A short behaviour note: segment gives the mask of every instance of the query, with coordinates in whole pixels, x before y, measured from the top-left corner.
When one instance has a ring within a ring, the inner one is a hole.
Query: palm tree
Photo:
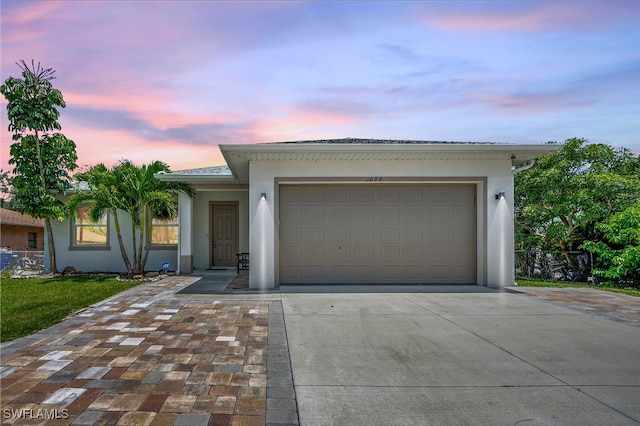
[[[77,190],[70,198],[67,205],[71,213],[75,214],[79,205],[90,202],[89,215],[91,220],[97,221],[109,211],[113,217],[119,246],[128,274],[142,274],[150,251],[153,222],[153,218],[171,219],[177,215],[176,195],[181,192],[194,196],[195,192],[188,184],[176,182],[166,182],[158,180],[154,175],[160,172],[170,172],[169,168],[164,162],[156,161],[139,167],[128,160],[122,160],[110,169],[101,163],[86,172],[76,175],[77,180],[87,182],[89,188]],[[132,237],[132,251],[130,256],[124,243],[117,211],[125,212],[131,220]]]

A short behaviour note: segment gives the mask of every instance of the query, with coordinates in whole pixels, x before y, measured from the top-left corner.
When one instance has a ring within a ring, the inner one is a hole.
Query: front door
[[[237,204],[220,204],[214,203],[211,208],[211,236],[210,241],[211,265],[216,267],[227,266],[235,266],[238,243],[238,208]]]

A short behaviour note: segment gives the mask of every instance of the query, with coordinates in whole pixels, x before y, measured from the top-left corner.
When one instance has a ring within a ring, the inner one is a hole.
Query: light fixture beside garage
[[[267,196],[265,192],[263,192],[262,194],[261,192],[261,196],[260,199],[262,200],[266,200],[267,198]]]
[[[495,194],[495,198],[496,200],[500,200],[505,198],[505,192],[499,192]]]

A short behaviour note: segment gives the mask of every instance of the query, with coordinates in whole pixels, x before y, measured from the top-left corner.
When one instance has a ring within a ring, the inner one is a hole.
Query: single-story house
[[[4,208],[0,208],[0,246],[16,251],[24,251],[29,250],[42,251],[44,242],[44,220],[33,218],[32,216],[24,214]]]
[[[561,148],[550,144],[535,145],[356,139],[343,139],[233,145],[219,145],[227,165],[159,174],[161,180],[187,182],[197,191],[196,197],[179,196],[179,217],[173,222],[160,224],[146,269],[160,269],[161,263],[168,262],[181,274],[190,274],[195,270],[235,267],[237,253],[250,252],[249,282],[251,288],[274,288],[281,284],[350,283],[399,283],[470,284],[499,288],[514,284],[513,174],[518,166],[529,167],[536,158]],[[82,270],[124,270],[112,225],[107,218],[102,224],[88,224],[80,220],[55,225],[59,266],[71,265]]]

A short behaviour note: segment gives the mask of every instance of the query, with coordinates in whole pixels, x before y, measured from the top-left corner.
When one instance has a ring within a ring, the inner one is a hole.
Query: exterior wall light
[[[505,198],[505,192],[499,192],[495,194],[495,198],[496,200],[500,200]]]
[[[261,193],[261,200],[266,200],[267,198],[267,197],[266,193],[262,192],[264,193]]]

